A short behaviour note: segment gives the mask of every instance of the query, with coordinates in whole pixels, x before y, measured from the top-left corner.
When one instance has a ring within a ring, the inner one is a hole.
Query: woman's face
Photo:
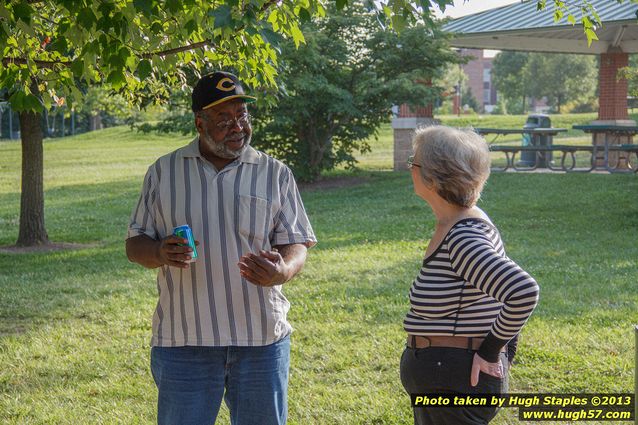
[[[411,173],[413,184],[415,194],[423,199],[427,201],[431,191],[423,180],[422,176],[420,171],[421,165],[413,162],[411,169]]]

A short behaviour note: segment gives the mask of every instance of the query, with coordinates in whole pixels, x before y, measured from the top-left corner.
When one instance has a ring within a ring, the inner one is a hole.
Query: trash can
[[[522,151],[518,165],[523,166],[532,167],[536,164],[540,168],[546,168],[553,158],[551,152]],[[529,114],[523,129],[542,128],[551,128],[551,120],[549,116],[544,114]],[[534,137],[530,134],[523,134],[522,141],[522,146],[552,146],[553,138],[551,135],[542,135]]]

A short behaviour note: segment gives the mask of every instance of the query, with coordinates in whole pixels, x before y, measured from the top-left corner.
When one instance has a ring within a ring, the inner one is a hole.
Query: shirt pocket
[[[268,222],[272,223],[270,204],[267,200],[261,198],[245,195],[238,195],[238,215],[239,219],[238,226],[239,234],[247,238],[250,246],[255,241],[262,241],[268,237],[272,229]]]

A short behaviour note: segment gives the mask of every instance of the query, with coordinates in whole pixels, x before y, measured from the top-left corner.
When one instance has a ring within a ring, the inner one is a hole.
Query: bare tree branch
[[[279,0],[269,0],[268,2],[264,3],[260,9],[260,13],[261,11],[262,13],[269,9],[270,7],[276,4]]]
[[[73,63],[69,61],[52,61],[34,60],[33,62],[40,68],[46,68],[53,69],[57,65],[61,65],[66,67],[70,67]],[[3,57],[1,60],[4,66],[11,64],[27,65],[28,61],[25,58]]]
[[[213,46],[213,40],[206,40],[199,42],[171,49],[160,51],[144,53],[140,55],[141,58],[148,59],[154,56],[158,56],[162,57],[186,51],[188,51],[203,47],[209,46]],[[270,0],[265,3],[262,6],[259,10],[259,13],[263,13],[267,11],[271,6],[275,5],[280,0]],[[245,24],[235,29],[237,32],[243,30]]]
[[[140,57],[146,59],[152,58],[154,56],[161,56],[161,57],[186,51],[188,51],[207,46],[213,46],[213,40],[205,40],[203,41],[175,48],[160,51],[144,53],[141,54]]]

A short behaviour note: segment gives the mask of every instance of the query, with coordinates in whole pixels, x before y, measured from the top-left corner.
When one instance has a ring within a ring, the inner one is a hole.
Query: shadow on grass
[[[638,225],[638,207],[631,197],[638,189],[636,176],[498,175],[491,178],[481,203],[502,232],[509,255],[536,277],[541,286],[541,303],[536,314],[542,317],[578,318],[584,311],[626,311],[636,304],[635,292],[632,288],[638,254],[635,241],[624,236]],[[47,191],[47,224],[52,241],[99,243],[99,248],[42,254],[0,255],[0,333],[19,333],[35,324],[72,316],[86,308],[100,308],[114,294],[154,296],[153,273],[127,262],[123,246],[127,223],[141,184],[138,177],[104,184],[64,186]],[[355,248],[362,260],[368,256],[369,244],[423,241],[423,247],[433,228],[434,218],[426,205],[414,195],[407,173],[371,173],[371,181],[358,186],[305,193],[303,199],[321,243],[315,248],[318,256],[333,255],[338,263],[346,251]],[[352,269],[325,268],[306,278],[323,282],[321,287],[298,297],[309,303],[316,299],[326,313],[342,310],[371,325],[400,323],[408,307],[407,296],[410,284],[420,265],[420,258],[412,253],[386,252],[386,265],[360,265]],[[9,208],[19,211],[15,194],[0,195],[0,219],[6,220]],[[5,227],[0,233],[0,244],[12,243],[14,238]],[[146,282],[142,291],[129,282]],[[561,190],[539,190],[559,185]],[[322,315],[311,314],[318,321]]]
[[[155,289],[152,283],[153,277],[148,275],[147,284],[136,287],[132,284],[138,281],[147,272],[127,262],[122,244],[111,244],[98,248],[69,251],[61,251],[44,254],[26,254],[20,256],[20,261],[16,261],[16,255],[0,255],[0,268],[11,272],[0,276],[0,333],[6,334],[23,332],[34,325],[49,324],[58,320],[81,317],[89,312],[104,308],[112,297],[127,296],[137,298],[142,294],[151,295]]]
[[[86,310],[101,310],[112,296],[130,293],[136,290],[129,284],[122,284],[146,273],[141,269],[129,263],[124,252],[124,243],[128,221],[141,186],[140,178],[132,178],[109,183],[74,185],[53,188],[45,192],[46,225],[50,240],[55,243],[79,243],[93,245],[89,248],[35,253],[13,254],[0,254],[0,314],[0,333],[5,335],[22,333],[36,326],[43,325],[66,318],[80,317]],[[0,220],[7,221],[19,214],[19,198],[11,193],[0,195]],[[16,217],[14,226],[0,227],[0,245],[13,244],[17,238],[18,224]],[[147,287],[154,291],[152,276]]]
[[[141,187],[141,179],[134,178],[107,183],[74,185],[53,188],[45,191],[45,223],[51,242],[92,243],[107,240],[121,239],[125,236],[127,224]],[[0,227],[0,245],[9,245],[14,243],[18,234],[20,207],[20,195],[14,193],[0,194],[0,223],[7,223],[12,225]]]
[[[372,270],[351,270],[347,277],[336,274],[322,275],[322,281],[336,283],[323,285],[321,290],[304,291],[310,305],[313,298],[324,304],[332,305],[335,310],[342,310],[345,314],[361,312],[357,320],[363,320],[371,325],[380,324],[400,323],[409,308],[408,293],[413,280],[421,266],[421,259],[404,259],[382,268],[376,267]],[[634,312],[637,300],[634,280],[628,278],[628,274],[633,272],[628,266],[612,270],[603,270],[598,273],[606,275],[606,281],[599,281],[595,278],[584,282],[581,274],[573,275],[567,280],[558,275],[535,276],[541,287],[541,296],[539,305],[534,315],[543,318],[559,319],[566,323],[581,323],[585,314],[603,326],[612,326],[614,320],[628,318],[638,319]]]

